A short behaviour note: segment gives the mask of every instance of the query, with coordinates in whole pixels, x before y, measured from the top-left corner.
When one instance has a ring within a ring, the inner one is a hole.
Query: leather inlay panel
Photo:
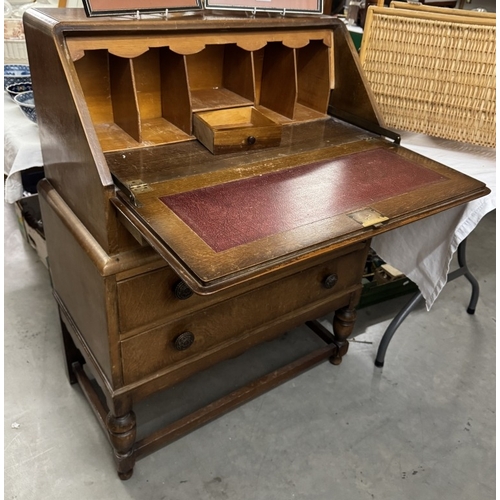
[[[289,169],[159,198],[169,208],[207,243],[216,253],[272,235],[368,206],[378,201],[403,194],[446,179],[445,177],[387,150],[377,149],[352,154],[327,161],[322,161]]]

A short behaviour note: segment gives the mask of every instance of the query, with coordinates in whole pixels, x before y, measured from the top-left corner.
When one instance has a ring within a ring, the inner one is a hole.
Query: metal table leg
[[[386,351],[391,340],[396,331],[409,314],[416,306],[423,297],[419,290],[412,298],[400,311],[392,321],[384,333],[379,345],[375,362],[376,367],[383,367],[385,358]],[[459,277],[465,276],[472,286],[472,292],[470,301],[466,312],[474,315],[479,296],[479,285],[477,280],[471,273],[467,266],[466,257],[466,245],[467,239],[464,239],[460,244],[457,250],[457,255],[459,267],[458,269],[448,274],[447,283]]]

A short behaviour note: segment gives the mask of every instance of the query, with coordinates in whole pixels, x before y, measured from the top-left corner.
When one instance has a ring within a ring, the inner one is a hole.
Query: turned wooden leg
[[[62,320],[60,320],[62,333],[64,352],[66,363],[66,371],[68,379],[71,385],[77,383],[77,379],[72,367],[73,363],[77,362],[82,365],[86,362],[78,349],[77,349],[65,324]]]
[[[336,351],[334,353],[329,359],[332,364],[337,365],[341,363],[342,357],[347,353],[349,344],[347,339],[352,332],[356,318],[356,312],[354,308],[345,307],[335,311],[333,323],[333,331],[337,347]]]
[[[123,480],[129,479],[132,475],[135,462],[135,453],[134,446],[136,438],[136,418],[134,412],[131,411],[124,415],[117,417],[110,412],[107,416],[106,423],[113,449],[116,466],[119,477]]]

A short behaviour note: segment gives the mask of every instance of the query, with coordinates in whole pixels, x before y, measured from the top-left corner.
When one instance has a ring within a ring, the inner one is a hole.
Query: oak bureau
[[[81,9],[30,9],[24,19],[46,177],[38,186],[46,235],[53,293],[59,307],[69,380],[80,385],[111,443],[119,477],[130,478],[136,460],[221,414],[327,358],[336,365],[346,353],[361,289],[361,278],[371,237],[487,194],[484,184],[400,147],[397,134],[385,129],[344,24],[328,16],[219,15],[204,13],[156,18],[87,18]],[[232,358],[305,322],[325,341],[323,347],[136,441],[134,404],[228,358]],[[334,314],[332,334],[314,320],[328,313]]]

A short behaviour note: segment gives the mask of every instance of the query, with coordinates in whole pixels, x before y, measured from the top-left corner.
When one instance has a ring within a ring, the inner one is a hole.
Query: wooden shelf
[[[134,57],[124,57],[111,41],[107,48],[81,48],[81,55],[74,62],[94,126],[103,151],[108,152],[174,143],[193,139],[193,113],[255,106],[268,118],[279,125],[325,118],[331,89],[331,48],[322,40],[312,39],[305,45],[295,49],[272,37],[268,40],[264,32],[253,50],[241,47],[236,43],[211,43],[194,53],[181,54],[168,47],[153,47]],[[239,133],[238,126],[234,126],[235,134]]]
[[[196,112],[238,107],[252,105],[252,101],[242,97],[235,93],[225,88],[219,88],[217,89],[205,89],[195,90],[191,91],[192,107],[193,112]]]

